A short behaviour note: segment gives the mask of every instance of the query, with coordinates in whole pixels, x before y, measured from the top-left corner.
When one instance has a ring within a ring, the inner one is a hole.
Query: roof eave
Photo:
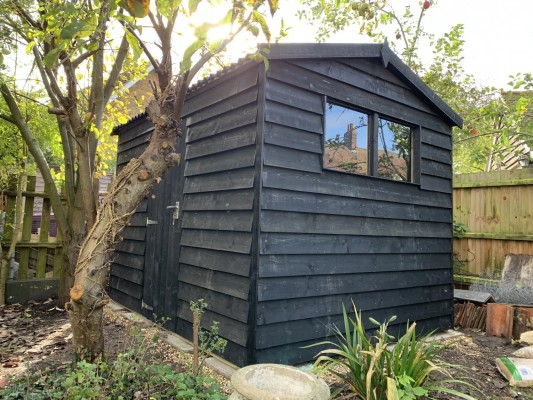
[[[463,123],[462,118],[445,102],[415,73],[392,51],[388,45],[386,40],[381,46],[381,57],[383,64],[387,69],[391,69],[398,74],[403,77],[405,82],[414,89],[428,101],[433,104],[448,121],[449,123],[462,129]]]
[[[270,45],[270,49],[266,57],[270,60],[295,59],[338,58],[377,58],[381,57],[382,44],[366,43],[359,44],[329,43],[325,44],[321,43],[287,43],[279,44],[275,43]]]

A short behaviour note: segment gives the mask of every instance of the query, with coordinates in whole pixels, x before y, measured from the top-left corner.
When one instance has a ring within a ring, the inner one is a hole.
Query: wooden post
[[[50,215],[51,205],[50,198],[43,198],[41,218],[40,226],[39,243],[48,243],[50,224]],[[48,251],[48,247],[40,247],[38,251],[36,274],[36,278],[44,278],[46,273],[46,268]],[[48,183],[45,187],[45,193],[49,193],[49,186]]]
[[[198,312],[193,312],[193,373],[195,376],[198,375],[199,365],[199,326],[200,318]]]
[[[31,239],[33,214],[34,198],[33,196],[26,196],[25,201],[23,221],[21,241],[30,241]],[[19,266],[18,279],[28,279],[28,271],[30,259],[31,247],[25,247],[20,249],[20,255]],[[36,176],[29,176],[27,184],[27,191],[34,192],[36,187]]]
[[[4,232],[2,240],[5,242],[9,242],[13,239],[13,235],[15,220],[16,197],[16,193],[14,196],[8,195],[7,197],[5,213],[4,226]],[[10,185],[10,189],[16,189],[16,187]],[[16,179],[14,183],[11,184],[16,185]]]

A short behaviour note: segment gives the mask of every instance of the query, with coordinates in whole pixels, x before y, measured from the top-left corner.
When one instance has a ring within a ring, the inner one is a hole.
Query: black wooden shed
[[[220,334],[230,342],[224,357],[239,365],[261,362],[296,363],[312,359],[317,350],[302,347],[332,336],[332,326],[342,324],[341,305],[353,302],[368,316],[381,320],[397,314],[397,326],[413,320],[427,330],[451,328],[453,317],[452,235],[452,126],[463,124],[460,117],[434,93],[384,44],[276,44],[270,49],[268,69],[261,61],[241,61],[197,83],[189,92],[183,114],[186,131],[180,146],[186,146],[185,163],[170,171],[138,209],[117,248],[111,272],[110,295],[119,302],[147,316],[170,316],[169,327],[185,337],[191,337],[190,300],[205,299],[209,306],[204,316],[205,325],[219,320]],[[141,153],[153,129],[144,115],[115,130],[119,137],[118,167]]]

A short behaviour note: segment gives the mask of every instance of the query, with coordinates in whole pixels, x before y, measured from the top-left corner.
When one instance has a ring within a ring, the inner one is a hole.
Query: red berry
[[[401,37],[401,35],[398,31],[396,34],[396,39],[400,39]]]
[[[477,129],[471,129],[470,132],[470,134],[475,135],[479,132],[478,131]]]
[[[429,8],[431,4],[430,1],[426,0],[423,3],[423,8],[424,10]]]

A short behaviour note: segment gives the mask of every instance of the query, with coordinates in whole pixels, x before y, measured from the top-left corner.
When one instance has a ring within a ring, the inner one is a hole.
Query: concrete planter
[[[322,379],[318,378],[311,374],[303,372],[294,367],[276,364],[257,364],[241,368],[232,375],[231,380],[232,385],[236,391],[229,398],[229,400],[327,400],[330,396],[330,391],[328,386]]]

